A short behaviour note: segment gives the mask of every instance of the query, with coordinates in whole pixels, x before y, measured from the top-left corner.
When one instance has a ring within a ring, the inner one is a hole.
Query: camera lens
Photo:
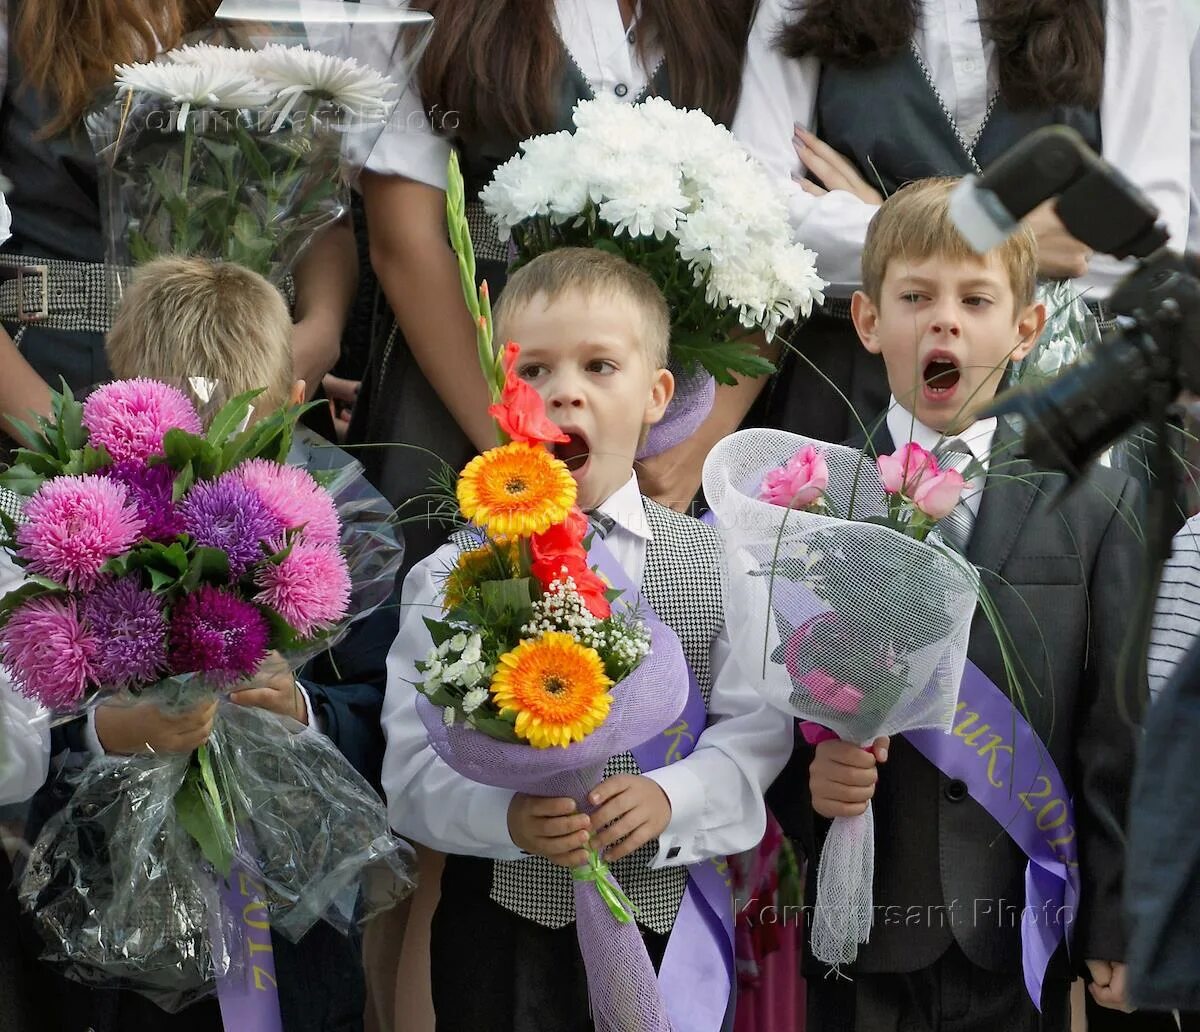
[[[1045,386],[1032,391],[1018,390],[999,397],[991,412],[1020,414],[1025,423],[1024,452],[1034,465],[1043,469],[1060,471],[1075,479],[1087,464],[1114,441],[1150,415],[1148,389],[1154,373],[1156,353],[1153,340],[1137,328],[1119,328],[1105,335],[1092,356],[1071,368]]]

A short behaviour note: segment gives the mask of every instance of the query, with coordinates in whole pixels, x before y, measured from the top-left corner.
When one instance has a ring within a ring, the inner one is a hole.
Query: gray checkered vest
[[[707,706],[711,690],[710,647],[723,624],[720,544],[717,534],[710,526],[643,499],[652,539],[647,546],[641,590],[644,600],[680,639],[684,654],[695,673]],[[573,921],[575,916],[572,881],[568,871],[534,855],[517,861],[494,861],[491,899],[513,912],[549,928],[559,928]],[[660,849],[656,839],[611,866],[613,873],[638,910],[638,923],[659,934],[670,932],[686,887],[687,869],[683,865],[652,870],[649,865]],[[602,777],[642,772],[631,754],[625,753],[610,760]]]

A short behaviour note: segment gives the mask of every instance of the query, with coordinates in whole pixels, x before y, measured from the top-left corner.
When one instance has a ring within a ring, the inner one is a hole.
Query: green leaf
[[[453,706],[457,708],[461,705],[461,697],[447,685],[440,685],[431,690],[426,690],[424,684],[419,684],[416,689],[432,703],[440,707]]]
[[[89,445],[84,447],[81,452],[82,460],[82,473],[89,474],[112,465],[114,461],[104,445],[94,448]]]
[[[212,582],[223,583],[228,582],[230,574],[228,556],[223,550],[206,547],[197,547],[194,552],[188,570],[179,581],[184,591],[193,592],[201,582]]]
[[[206,442],[203,438],[178,428],[172,428],[165,434],[163,442],[163,454],[170,465],[176,469],[180,469],[192,462],[200,455]]]
[[[82,424],[83,405],[70,396],[68,390],[68,395],[63,398],[57,413],[59,430],[64,446],[69,453],[82,448],[87,438]]]
[[[19,463],[0,473],[0,484],[17,494],[24,496],[32,496],[47,478],[45,474],[35,472],[28,464]]]
[[[161,594],[172,588],[180,582],[178,576],[157,568],[149,568],[148,572],[151,584],[151,591],[157,594]]]
[[[482,733],[493,739],[505,742],[516,743],[521,741],[515,731],[513,719],[509,719],[499,716],[490,716],[477,711],[468,717],[468,722]]]
[[[236,137],[241,155],[253,169],[257,180],[262,183],[267,183],[272,181],[274,177],[269,163],[262,153],[258,145],[243,126],[237,123],[236,118],[234,124]]]
[[[300,417],[311,408],[319,406],[322,402],[313,402],[300,406],[291,406],[277,411],[253,423],[231,441],[225,444],[222,455],[222,470],[231,469],[252,458],[264,458],[273,461],[285,462],[291,447],[293,430]]]
[[[430,633],[434,646],[439,647],[444,642],[452,638],[456,634],[463,630],[447,622],[424,616],[424,621]]]
[[[711,330],[690,332],[673,330],[671,341],[671,358],[687,367],[703,366],[718,382],[731,385],[735,383],[734,373],[744,376],[757,377],[768,375],[776,370],[774,365],[758,353],[750,338],[715,339]]]
[[[266,606],[260,606],[259,609],[269,625],[271,631],[270,644],[271,648],[285,652],[308,644],[310,639],[304,637],[276,611]]]
[[[201,747],[193,757],[193,761],[174,800],[177,815],[182,826],[196,842],[202,854],[221,876],[228,879],[231,870],[234,847],[232,832],[218,793],[206,747]]]
[[[495,623],[506,623],[524,624],[532,611],[532,593],[531,580],[527,578],[483,582],[480,586],[483,604],[486,612],[493,618],[487,621],[488,625]]]
[[[25,421],[10,417],[9,422],[17,432],[17,437],[33,450],[44,452],[52,450],[48,440],[41,432]]]
[[[183,498],[196,480],[193,462],[189,461],[179,471],[173,482],[172,491],[172,502],[178,502]]]
[[[253,407],[253,400],[264,392],[264,387],[238,395],[223,406],[211,422],[206,440],[215,447],[223,446],[231,435],[240,432],[246,423]]]

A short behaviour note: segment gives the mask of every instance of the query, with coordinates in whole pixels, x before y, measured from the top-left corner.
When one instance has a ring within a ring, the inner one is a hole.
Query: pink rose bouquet
[[[859,450],[811,441],[782,431],[749,429],[729,436],[712,450],[704,467],[704,493],[716,516],[730,566],[726,618],[742,673],[772,704],[802,719],[807,737],[819,732],[865,745],[882,735],[933,727],[948,728],[954,712],[979,585],[976,570],[934,533],[936,521],[952,511],[963,491],[963,477],[914,443],[873,462]],[[821,856],[812,931],[814,955],[835,966],[852,962],[870,930],[873,830],[870,810],[861,817],[836,819]]]

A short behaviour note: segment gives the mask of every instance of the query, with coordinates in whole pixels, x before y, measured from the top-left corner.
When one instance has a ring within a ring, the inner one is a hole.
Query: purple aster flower
[[[111,479],[125,485],[140,517],[146,524],[142,532],[148,540],[165,542],[170,541],[184,530],[183,521],[172,499],[175,471],[167,465],[146,466],[131,460],[116,464],[104,471]]]
[[[82,616],[98,642],[93,662],[96,679],[105,685],[138,687],[158,681],[166,670],[166,650],[167,622],[158,598],[151,591],[142,589],[135,577],[124,577],[106,584],[84,598],[81,605]]]
[[[212,675],[215,680],[228,683],[252,674],[266,655],[269,633],[267,622],[256,606],[218,588],[205,585],[176,605],[171,619],[169,637],[171,663],[176,673],[196,672]]]
[[[238,577],[264,556],[260,543],[278,538],[284,529],[278,518],[271,513],[259,495],[229,473],[215,480],[194,485],[179,506],[186,532],[192,536],[199,546],[223,550],[228,557],[232,577]]]

